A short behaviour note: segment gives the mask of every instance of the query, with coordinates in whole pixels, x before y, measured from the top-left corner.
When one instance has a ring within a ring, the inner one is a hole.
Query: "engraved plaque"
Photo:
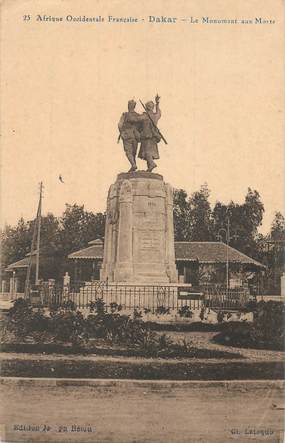
[[[138,245],[136,257],[136,262],[141,263],[159,263],[163,258],[163,242],[164,244],[163,238],[164,232],[160,230],[161,231],[138,230],[136,232],[138,240]]]

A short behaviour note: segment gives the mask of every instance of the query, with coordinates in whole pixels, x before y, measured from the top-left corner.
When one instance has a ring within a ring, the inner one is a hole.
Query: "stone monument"
[[[158,150],[156,145],[159,141],[161,133],[157,128],[150,111],[150,101],[142,116],[135,113],[136,124],[140,119],[143,123],[141,131],[142,136],[141,147],[144,151],[144,158],[147,162],[148,167],[147,171],[132,171],[118,174],[116,182],[110,186],[107,201],[107,207],[104,248],[104,257],[101,272],[101,279],[109,282],[139,284],[163,284],[176,283],[178,279],[175,261],[173,215],[173,191],[171,186],[164,182],[162,175],[151,172],[152,158],[155,146],[156,158],[158,158]],[[130,113],[124,117],[134,119],[134,113]],[[157,95],[156,102],[158,108],[159,97]],[[146,125],[145,120],[149,119],[150,124]]]

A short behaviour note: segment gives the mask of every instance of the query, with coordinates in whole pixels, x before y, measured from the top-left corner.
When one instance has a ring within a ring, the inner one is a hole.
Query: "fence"
[[[117,284],[109,284],[105,282],[96,281],[92,282],[76,282],[71,285],[65,286],[54,284],[42,283],[40,290],[40,301],[45,306],[63,306],[66,302],[71,301],[80,309],[86,309],[98,299],[102,299],[107,310],[114,306],[119,306],[123,310],[146,310],[154,313],[158,308],[163,307],[177,312],[182,306],[188,306],[191,310],[200,309],[204,307],[215,309],[226,309],[233,310],[242,308],[248,302],[248,295],[242,290],[234,290],[226,291],[221,288],[216,290],[205,288],[203,293],[198,290],[194,293],[187,291],[185,287],[180,287],[176,285],[139,285]]]
[[[233,310],[242,308],[248,303],[250,295],[248,290],[243,288],[228,289],[222,285],[205,285],[200,287],[200,288],[204,295],[204,299],[205,307],[209,307],[213,309],[229,309]]]
[[[24,293],[16,292],[0,292],[0,300],[5,301],[11,301],[15,300],[19,298],[24,298]]]

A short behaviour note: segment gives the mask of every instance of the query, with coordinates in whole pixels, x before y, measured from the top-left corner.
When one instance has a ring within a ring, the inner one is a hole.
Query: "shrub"
[[[129,317],[125,315],[113,314],[106,314],[103,316],[98,316],[97,323],[100,327],[97,333],[101,334],[101,337],[106,338],[113,342],[119,342],[117,341],[124,342],[124,337],[126,326],[129,320]],[[96,325],[96,319],[95,322]]]
[[[119,305],[119,304],[115,302],[111,302],[110,305],[111,312],[113,313],[117,311],[118,312],[122,310],[122,305]]]
[[[128,349],[125,351],[131,355],[139,355],[153,357],[198,357],[217,355],[218,351],[202,350],[197,349],[184,340],[183,343],[173,343],[171,339],[165,334],[160,334],[151,330],[151,323],[145,323],[139,318],[132,318],[126,315],[120,315],[117,313],[105,313],[104,306],[101,301],[93,308],[98,312],[91,312],[85,320],[81,312],[74,310],[74,306],[63,307],[52,311],[49,317],[45,317],[41,311],[32,309],[28,302],[24,300],[18,300],[8,314],[9,318],[9,326],[15,333],[24,338],[28,335],[32,335],[38,342],[40,341],[45,343],[52,340],[72,344],[75,351],[77,346],[81,353],[84,348],[80,346],[86,343],[90,337],[108,339],[112,344],[117,343],[122,344]],[[91,351],[94,352],[92,347]]]
[[[86,320],[86,332],[88,336],[89,337],[102,338],[106,338],[107,334],[107,331],[105,327],[104,320],[104,316],[98,315],[92,313],[90,314],[89,314]]]
[[[75,303],[71,300],[68,300],[64,302],[62,306],[63,309],[67,309],[68,311],[68,309],[72,311],[76,311],[77,307]]]
[[[147,314],[151,312],[151,309],[147,308],[144,308],[144,313]]]
[[[137,310],[135,307],[133,314],[133,318],[135,319],[139,319],[142,318],[142,312]]]
[[[218,311],[217,316],[217,321],[220,323],[223,321],[225,316],[225,312],[223,311]]]
[[[155,356],[162,349],[163,349],[169,345],[170,341],[165,335],[162,336],[152,331],[149,324],[144,322],[139,318],[135,318],[133,319],[126,315],[112,314],[105,313],[104,315],[92,314],[88,316],[86,321],[88,336],[92,336],[96,338],[104,338],[114,343],[120,343],[137,349],[144,354]]]
[[[227,344],[250,347],[259,348],[277,349],[280,350],[284,349],[285,329],[285,305],[281,302],[270,301],[268,302],[261,301],[256,306],[252,323],[230,322],[224,325],[222,332],[216,338],[216,340]]]
[[[204,306],[202,306],[199,316],[202,322],[205,318],[205,312],[206,310]]]
[[[9,310],[7,318],[7,322],[6,327],[8,331],[14,333],[16,337],[24,338],[28,336],[33,334],[34,332],[39,333],[46,331],[48,327],[48,318],[44,316],[42,308],[33,308],[29,302],[22,298],[18,298],[20,299],[15,300],[13,307]]]
[[[61,308],[56,311],[51,312],[51,316],[49,320],[48,327],[50,333],[54,336],[55,340],[66,342],[70,342],[74,345],[78,345],[88,338],[85,321],[83,316],[81,312],[68,309]]]
[[[193,313],[188,305],[185,305],[180,308],[178,312],[181,317],[190,318],[192,318],[193,314]]]
[[[257,305],[255,312],[254,310],[253,330],[252,332],[253,338],[268,342],[272,342],[276,341],[280,342],[284,342],[285,334],[285,306],[283,302],[267,301],[269,302],[260,301]]]
[[[124,340],[130,345],[138,346],[143,348],[143,349],[147,348],[150,344],[153,338],[156,334],[150,328],[146,322],[145,324],[142,320],[134,319],[130,319],[127,324],[124,333]]]
[[[170,308],[166,308],[166,307],[162,305],[163,306],[158,306],[155,310],[155,314],[158,315],[165,315],[170,313]]]
[[[256,311],[257,307],[258,304],[256,300],[249,300],[242,309],[241,312],[244,313],[252,312]]]
[[[95,302],[91,301],[89,305],[90,312],[95,312],[99,315],[104,315],[105,313],[105,302],[100,298],[99,298],[94,301]]]

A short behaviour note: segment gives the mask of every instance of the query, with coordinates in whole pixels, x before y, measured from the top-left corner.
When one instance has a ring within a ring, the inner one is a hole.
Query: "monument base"
[[[154,284],[176,283],[178,279],[175,263],[173,221],[173,192],[171,186],[163,182],[163,177],[159,174],[150,173],[143,171],[132,173],[123,173],[119,174],[115,183],[110,188],[107,201],[107,211],[104,250],[104,258],[101,273],[101,279],[111,282],[117,282],[139,284],[149,283]]]

